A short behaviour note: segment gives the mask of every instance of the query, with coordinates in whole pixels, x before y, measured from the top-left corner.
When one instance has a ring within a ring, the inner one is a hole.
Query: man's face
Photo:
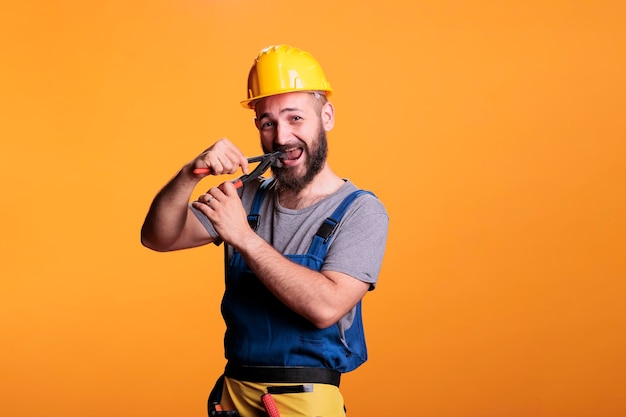
[[[326,131],[332,128],[334,114],[329,103],[324,104],[311,93],[287,93],[262,99],[255,107],[257,117],[255,121],[260,133],[260,138],[264,152],[281,151],[286,153],[287,157],[282,160],[283,164],[282,168],[272,167],[278,186],[283,190],[299,191],[312,181],[325,165],[327,149]]]

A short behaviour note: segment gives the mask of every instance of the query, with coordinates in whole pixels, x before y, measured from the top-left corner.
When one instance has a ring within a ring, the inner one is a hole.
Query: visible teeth
[[[283,151],[282,159],[287,160],[298,159],[302,152],[302,149],[298,147],[294,147]]]

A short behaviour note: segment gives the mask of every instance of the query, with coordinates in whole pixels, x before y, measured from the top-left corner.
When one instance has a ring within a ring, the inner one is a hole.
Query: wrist
[[[267,244],[264,239],[263,239],[250,228],[250,232],[244,236],[238,236],[237,242],[231,244],[237,251],[243,254],[250,253],[259,253]]]
[[[185,164],[180,170],[177,175],[178,179],[193,185],[197,184],[202,178],[193,172],[193,164]]]

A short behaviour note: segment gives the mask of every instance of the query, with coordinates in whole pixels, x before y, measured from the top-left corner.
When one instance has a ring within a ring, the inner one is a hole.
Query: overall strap
[[[364,190],[356,190],[347,196],[335,210],[330,217],[326,218],[316,233],[307,253],[320,259],[324,259],[326,255],[330,241],[342,218],[352,203],[359,197],[363,195],[368,194],[375,196],[372,192]]]
[[[259,214],[266,191],[273,181],[273,177],[264,180],[258,189],[255,195],[250,212],[247,217],[249,225],[252,229],[256,231],[258,227],[260,215]]]

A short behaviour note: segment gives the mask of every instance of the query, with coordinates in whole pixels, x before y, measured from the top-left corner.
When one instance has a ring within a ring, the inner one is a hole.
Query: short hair
[[[317,91],[313,91],[312,93],[318,105],[318,110],[320,110],[321,112],[322,107],[328,102],[328,98],[324,92]]]

